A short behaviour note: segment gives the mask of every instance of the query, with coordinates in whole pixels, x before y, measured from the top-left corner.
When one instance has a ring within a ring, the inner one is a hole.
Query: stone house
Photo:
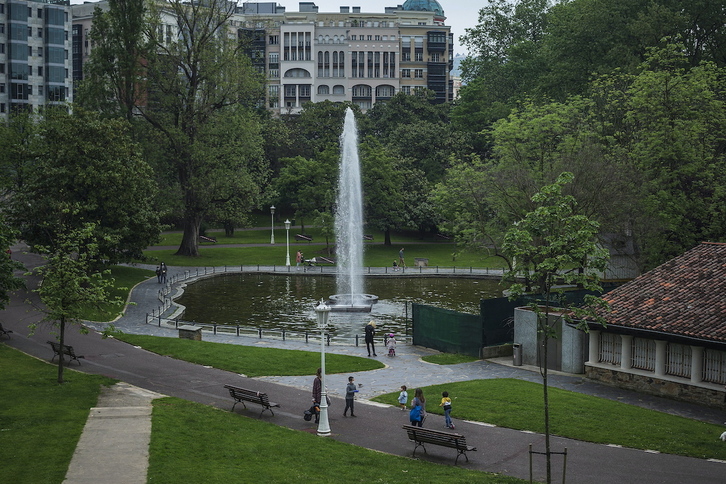
[[[604,295],[611,307],[607,326],[591,325],[588,337],[587,356],[584,369],[588,378],[609,384],[639,391],[712,406],[724,406],[726,378],[726,243],[701,243],[696,247]]]

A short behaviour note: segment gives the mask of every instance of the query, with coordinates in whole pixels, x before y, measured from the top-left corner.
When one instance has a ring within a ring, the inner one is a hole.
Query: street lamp
[[[274,219],[275,207],[273,204],[270,208],[271,214],[271,242],[269,242],[273,245],[275,244],[274,231]]]
[[[320,415],[319,424],[317,432],[318,436],[329,436],[331,432],[328,416],[328,412],[325,359],[325,332],[330,311],[330,307],[321,299],[320,303],[315,308],[318,325],[321,331],[321,380],[322,378],[320,409]]]
[[[289,236],[289,231],[291,224],[291,222],[287,218],[284,223],[286,230],[286,244],[287,248],[286,259],[286,264],[285,264],[288,268],[291,264],[290,263],[290,257]]]

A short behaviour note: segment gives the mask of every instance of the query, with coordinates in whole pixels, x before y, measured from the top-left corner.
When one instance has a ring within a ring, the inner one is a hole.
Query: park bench
[[[297,235],[296,233],[295,238],[297,241],[304,241],[311,242],[313,239],[313,237],[308,235],[298,234]]]
[[[2,325],[2,323],[0,323],[0,335],[6,335],[9,339],[10,337],[10,333],[14,332],[10,330],[5,330]]]
[[[317,256],[305,261],[309,266],[313,266],[323,264],[329,264],[333,265],[337,262],[334,258],[319,256]]]
[[[280,407],[279,403],[270,402],[267,394],[262,392],[254,391],[231,385],[224,385],[225,388],[229,390],[231,396],[235,401],[231,411],[233,411],[237,403],[242,403],[245,408],[246,408],[245,402],[255,403],[261,405],[263,409],[260,415],[269,410],[274,417],[274,412],[272,411],[272,407]]]
[[[407,430],[408,438],[415,443],[414,453],[419,446],[423,447],[426,453],[425,444],[431,444],[456,449],[457,453],[455,464],[458,462],[458,458],[462,455],[468,460],[467,451],[476,451],[475,447],[467,445],[465,437],[457,433],[434,430],[411,425],[403,425],[403,429]]]
[[[77,356],[72,346],[67,345],[63,345],[62,350],[60,343],[52,341],[48,341],[48,343],[51,347],[54,353],[51,363],[57,355],[61,359],[65,355],[71,359],[68,361],[75,360],[80,364],[79,358],[84,358],[84,356]]]
[[[363,236],[363,240],[366,241],[372,241],[374,240],[374,236],[369,234],[364,234]]]
[[[217,239],[215,237],[211,237],[202,235],[199,235],[200,240],[204,242],[208,242],[215,243],[217,242]]]

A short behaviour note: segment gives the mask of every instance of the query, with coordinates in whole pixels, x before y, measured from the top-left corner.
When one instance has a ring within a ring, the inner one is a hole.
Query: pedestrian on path
[[[424,421],[426,417],[425,404],[425,398],[423,392],[421,388],[416,388],[414,392],[414,397],[411,402],[411,411],[410,416],[411,424],[415,426],[422,427]],[[415,421],[414,417],[419,417]],[[414,410],[419,409],[416,411]]]
[[[320,414],[319,412],[319,408],[321,400],[322,390],[322,369],[318,367],[316,374],[313,384],[312,395],[313,405],[316,409],[315,416],[315,424],[319,423]]]
[[[162,282],[162,276],[161,267],[159,264],[156,269],[157,280],[159,284]]]
[[[408,400],[408,396],[406,384],[401,386],[401,391],[398,398],[398,401],[402,411],[406,409],[406,407]]]
[[[404,248],[401,248],[399,252],[399,266],[403,268],[405,268],[406,267],[404,257]]]
[[[298,249],[296,256],[296,265],[298,272],[300,269],[300,267],[303,261],[303,255],[301,251],[299,250]]]
[[[348,379],[348,383],[346,387],[346,391],[345,398],[346,405],[343,414],[344,418],[346,415],[349,408],[352,416],[350,417],[356,417],[354,413],[354,399],[355,395],[358,391],[354,382],[354,377],[350,376]]]
[[[160,266],[161,274],[161,283],[166,283],[167,279],[167,274],[168,270],[166,265],[163,261]]]
[[[445,420],[445,424],[446,428],[454,429],[455,428],[452,422],[450,415],[452,408],[451,402],[448,391],[442,392],[442,397],[440,405],[444,411]]]
[[[377,356],[375,349],[374,340],[376,324],[375,321],[371,321],[364,327],[365,335],[365,340],[368,353],[368,357],[371,357],[371,351],[373,356]]]

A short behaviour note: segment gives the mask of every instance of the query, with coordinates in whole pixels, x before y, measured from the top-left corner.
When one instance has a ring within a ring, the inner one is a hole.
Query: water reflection
[[[187,308],[183,319],[203,323],[236,324],[257,328],[293,331],[314,331],[317,325],[313,306],[321,297],[326,298],[336,292],[334,277],[308,275],[302,277],[298,276],[257,274],[227,274],[204,279],[189,285],[178,302]],[[479,299],[501,297],[502,291],[497,281],[473,279],[437,278],[378,278],[368,277],[366,281],[366,291],[379,296],[379,302],[373,306],[371,313],[331,313],[329,322],[332,332],[339,336],[350,336],[361,333],[364,323],[375,318],[380,332],[404,333],[410,321],[410,303],[415,302],[468,313],[479,313]]]

